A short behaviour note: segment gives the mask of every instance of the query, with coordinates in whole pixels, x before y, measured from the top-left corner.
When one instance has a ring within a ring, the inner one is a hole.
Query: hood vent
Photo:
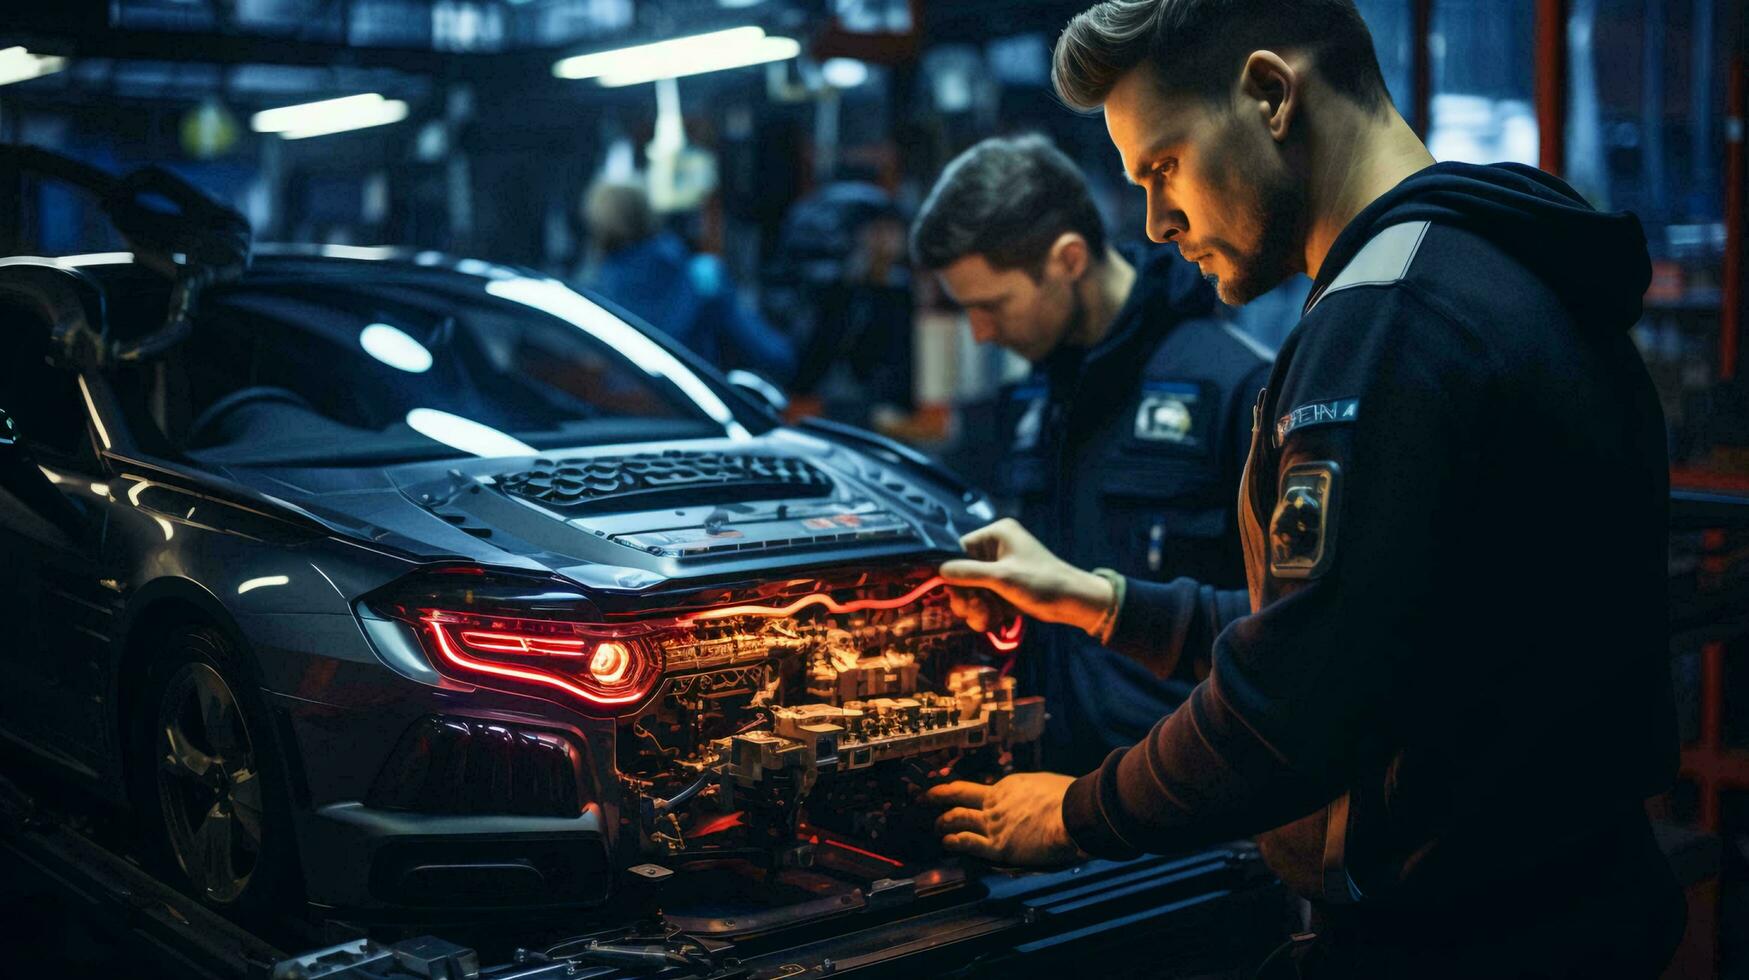
[[[538,458],[532,468],[498,478],[503,491],[573,513],[623,512],[695,504],[826,496],[833,490],[830,477],[805,461],[779,455],[670,450],[664,452],[551,460]]]

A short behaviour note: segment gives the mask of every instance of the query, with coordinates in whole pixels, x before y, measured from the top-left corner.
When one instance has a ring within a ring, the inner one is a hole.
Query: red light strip
[[[904,867],[903,862],[891,858],[856,846],[830,839],[826,839],[819,842],[897,867]]]
[[[1002,652],[1011,652],[1017,649],[1020,645],[1024,624],[1023,618],[1017,616],[1013,621],[999,631],[986,631],[985,635],[996,650]]]
[[[901,597],[894,599],[860,599],[842,603],[825,593],[815,593],[800,598],[785,606],[744,605],[704,611],[688,618],[688,622],[746,615],[785,617],[811,605],[824,605],[831,613],[844,613],[875,609],[896,609],[910,604],[929,592],[945,584],[940,575],[929,579]]]
[[[538,655],[571,656],[582,656],[586,641],[524,636],[519,634],[475,631],[461,631],[460,638],[462,643],[476,649],[498,652]]]
[[[730,813],[717,816],[696,826],[686,835],[690,838],[695,838],[712,835],[745,824],[745,811],[735,811]]]
[[[424,620],[429,626],[441,655],[454,665],[465,669],[556,688],[588,702],[603,705],[625,704],[640,700],[646,692],[641,690],[621,696],[608,695],[591,692],[560,677],[543,671],[526,669],[476,660],[466,656],[456,649],[441,621],[434,616],[427,616]]]

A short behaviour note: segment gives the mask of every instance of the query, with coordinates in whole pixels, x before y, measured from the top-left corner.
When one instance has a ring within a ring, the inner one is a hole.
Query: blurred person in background
[[[889,193],[860,167],[843,166],[838,177],[795,203],[786,216],[767,278],[772,306],[798,342],[799,364],[792,388],[792,416],[820,415],[881,430],[914,441],[905,426],[914,402],[912,321],[915,313],[910,270],[906,259],[904,215]]]
[[[780,385],[788,383],[796,371],[796,352],[791,342],[738,297],[722,263],[716,256],[693,252],[679,236],[661,226],[646,191],[636,184],[603,181],[591,187],[584,198],[583,217],[595,259],[584,283],[720,368],[746,368]]]
[[[1082,564],[1109,563],[1117,573],[1159,581],[1185,575],[1203,584],[1206,602],[1242,599],[1245,578],[1234,504],[1250,438],[1252,402],[1269,374],[1272,354],[1219,318],[1215,292],[1174,248],[1112,246],[1084,176],[1070,159],[1041,135],[984,139],[949,164],[921,208],[910,239],[916,265],[934,271],[945,291],[966,311],[976,341],[1001,346],[1033,362],[1033,374],[999,396],[997,490],[1009,510],[1057,553]],[[1188,695],[1198,678],[1192,670],[1162,677],[1061,623],[1028,622],[1016,664],[1022,686],[1053,704],[1044,743],[1047,764],[1061,771],[1085,773],[1115,748],[1135,743]],[[1012,613],[994,609],[992,629],[1011,621]]]

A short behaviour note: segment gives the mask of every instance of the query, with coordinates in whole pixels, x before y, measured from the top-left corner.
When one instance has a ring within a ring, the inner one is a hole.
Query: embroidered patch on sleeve
[[[1309,579],[1318,577],[1327,569],[1335,555],[1337,520],[1340,501],[1340,466],[1332,460],[1295,464],[1284,474],[1269,530],[1270,573],[1280,579]]]
[[[1275,423],[1275,446],[1280,449],[1289,433],[1311,426],[1336,423],[1351,423],[1357,421],[1359,398],[1345,398],[1306,403],[1281,416]]]

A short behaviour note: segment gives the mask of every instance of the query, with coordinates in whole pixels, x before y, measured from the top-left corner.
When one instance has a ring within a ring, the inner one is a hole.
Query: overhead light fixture
[[[863,62],[852,58],[837,57],[826,60],[821,66],[821,77],[834,88],[849,89],[858,87],[866,82],[870,74],[868,66]]]
[[[399,122],[408,115],[408,106],[404,101],[386,98],[376,93],[367,93],[265,110],[254,114],[251,119],[251,127],[255,132],[276,133],[286,139],[297,139],[324,135]]]
[[[60,71],[66,66],[65,57],[33,54],[21,45],[0,49],[0,85],[16,83]]]
[[[800,44],[792,38],[767,36],[761,27],[747,26],[562,59],[553,65],[554,76],[569,79],[595,78],[603,87],[618,87],[790,59],[800,55]]]
[[[645,83],[667,78],[675,78],[793,59],[801,53],[801,46],[796,40],[785,37],[764,37],[757,43],[738,50],[725,50],[690,61],[683,65],[652,66],[642,71],[631,71],[602,76],[598,83],[605,87],[619,87]]]

